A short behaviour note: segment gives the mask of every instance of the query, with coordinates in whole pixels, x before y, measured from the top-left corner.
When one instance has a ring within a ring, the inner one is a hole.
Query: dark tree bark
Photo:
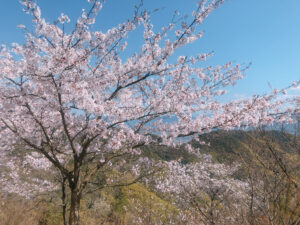
[[[65,187],[66,179],[67,178],[63,177],[61,182],[62,194],[61,198],[62,200],[62,208],[63,224],[66,225],[67,225],[66,216],[66,196]]]
[[[75,188],[71,188],[71,199],[70,210],[69,221],[69,225],[80,225],[80,206],[81,194],[76,186]]]

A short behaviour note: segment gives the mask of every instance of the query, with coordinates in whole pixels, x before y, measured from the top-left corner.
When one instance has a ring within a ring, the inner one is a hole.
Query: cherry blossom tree
[[[6,158],[5,162],[12,162],[11,154],[16,144],[24,145],[20,151],[29,157],[34,155],[35,159],[46,160],[52,164],[66,181],[71,194],[69,225],[79,224],[80,200],[88,185],[95,185],[99,188],[110,186],[131,184],[152,173],[151,169],[142,172],[146,168],[151,168],[157,163],[142,156],[141,147],[159,141],[150,134],[162,136],[158,144],[171,146],[180,145],[178,138],[206,132],[216,128],[229,129],[244,126],[254,126],[260,123],[270,123],[276,119],[285,120],[293,111],[292,102],[275,98],[286,90],[275,90],[270,94],[262,96],[256,95],[249,99],[224,103],[217,98],[226,93],[226,87],[234,85],[243,77],[245,68],[229,63],[219,66],[199,67],[199,62],[204,61],[211,54],[200,54],[196,56],[177,56],[176,50],[200,39],[202,34],[198,27],[208,15],[222,4],[223,0],[203,0],[199,1],[190,21],[172,22],[155,32],[150,21],[150,12],[142,9],[142,5],[138,6],[132,18],[104,32],[91,29],[96,17],[103,5],[103,1],[87,0],[91,5],[90,10],[83,10],[81,15],[75,22],[75,28],[70,32],[66,32],[65,27],[71,20],[63,13],[54,24],[48,23],[41,15],[41,10],[33,0],[23,0],[24,11],[32,16],[34,27],[33,32],[24,25],[18,25],[25,33],[26,40],[24,44],[14,43],[10,46],[2,46],[0,52],[0,143],[1,155]],[[128,34],[141,26],[143,27],[143,43],[135,53],[125,59],[120,53],[126,50]],[[101,183],[95,179],[98,173],[107,174]],[[122,180],[126,171],[132,171],[131,177]],[[115,174],[110,176],[108,172],[115,170]],[[178,58],[173,63],[171,56]],[[300,84],[295,81],[294,86]],[[121,175],[115,179],[116,174]],[[282,103],[287,103],[285,108]]]
[[[51,165],[48,160],[42,159],[41,160],[40,156],[33,153],[33,155],[29,154],[24,157],[11,156],[9,161],[6,161],[8,157],[2,157],[0,158],[2,170],[0,174],[0,181],[2,185],[0,190],[5,193],[16,193],[21,196],[28,198],[32,198],[38,194],[51,190],[56,190],[57,188],[54,183],[44,177],[36,177],[33,179],[27,179],[27,176],[31,174],[34,170],[38,170],[40,174],[52,172],[56,172],[48,169],[52,166]]]
[[[191,211],[189,214],[188,224],[203,224],[207,225],[224,224],[242,224],[241,220],[246,213],[249,188],[249,183],[233,178],[233,175],[239,167],[238,165],[230,166],[213,162],[209,155],[203,155],[201,161],[185,165],[176,161],[169,162],[168,169],[165,175],[156,181],[155,187],[160,191],[164,193],[169,193],[177,204],[182,208]]]

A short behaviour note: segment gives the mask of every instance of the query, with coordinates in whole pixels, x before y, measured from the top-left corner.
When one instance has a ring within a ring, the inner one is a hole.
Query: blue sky
[[[192,45],[179,51],[179,54],[188,55],[214,51],[214,55],[205,63],[213,65],[225,63],[229,61],[246,65],[252,63],[247,75],[231,92],[230,97],[250,95],[254,93],[267,93],[269,89],[268,82],[274,87],[279,88],[285,87],[295,80],[300,80],[300,0],[227,0],[222,6],[211,14],[202,25],[201,29],[205,32],[203,38]],[[29,26],[31,18],[23,12],[18,0],[0,0],[0,44],[8,44],[14,42],[21,42],[25,39],[22,31],[15,26],[21,23]],[[107,0],[97,19],[94,29],[105,30],[129,18],[132,14],[137,0]],[[153,15],[152,21],[155,27],[168,24],[174,10],[181,11],[182,15],[190,13],[195,7],[197,0],[144,0],[145,7],[149,9],[161,9]],[[87,0],[37,0],[42,10],[42,14],[48,21],[52,22],[63,12],[71,18],[70,28],[82,9],[88,7]],[[299,94],[298,91],[291,94]]]

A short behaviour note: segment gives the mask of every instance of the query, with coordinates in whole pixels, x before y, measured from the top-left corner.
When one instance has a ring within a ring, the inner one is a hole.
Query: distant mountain
[[[290,133],[277,130],[271,130],[267,129],[262,131],[248,131],[238,130],[228,131],[220,130],[198,136],[200,141],[192,140],[189,143],[194,147],[199,148],[202,154],[210,154],[215,161],[222,163],[229,164],[235,161],[241,160],[241,158],[246,159],[253,158],[255,154],[260,153],[262,150],[267,148],[266,142],[271,143],[276,146],[276,150],[281,154],[296,154],[300,155],[300,136],[296,136]],[[170,147],[155,145],[157,146],[148,146],[144,148],[144,154],[151,157],[167,161],[176,160],[180,158],[183,163],[188,163],[196,161],[198,159],[194,155],[186,151],[183,145],[180,149],[174,149]],[[207,144],[199,144],[204,141]]]
[[[246,159],[253,157],[253,154],[260,153],[264,149],[268,148],[267,144],[272,144],[278,152],[283,153],[296,154],[300,154],[300,137],[292,135],[289,133],[276,130],[254,131],[243,131],[240,130],[236,131],[218,131],[207,134],[201,135],[199,140],[209,143],[209,145],[202,145],[198,142],[193,140],[191,142],[194,147],[199,147],[201,152],[207,154],[211,154],[216,161],[223,163],[230,163],[233,161],[240,160],[241,158]]]

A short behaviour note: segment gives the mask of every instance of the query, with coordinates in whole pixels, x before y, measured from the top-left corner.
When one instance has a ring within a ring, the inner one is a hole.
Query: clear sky
[[[231,96],[242,96],[257,93],[261,94],[269,91],[268,81],[273,87],[280,88],[285,87],[295,80],[300,80],[300,0],[228,0],[208,17],[201,27],[204,32],[203,38],[187,48],[180,50],[179,54],[188,55],[214,51],[214,55],[206,62],[213,65],[221,64],[231,61],[235,63],[245,64],[253,63],[247,73],[247,77],[240,81],[236,88],[231,91]],[[0,44],[8,44],[14,42],[21,42],[25,39],[22,31],[15,27],[21,23],[29,26],[31,18],[23,12],[18,0],[0,0]],[[94,26],[95,30],[106,30],[130,17],[138,0],[107,0]],[[181,11],[182,15],[190,13],[196,6],[196,0],[144,0],[144,5],[149,9],[161,8],[153,16],[152,21],[155,27],[168,24],[174,10]],[[87,0],[37,0],[42,10],[42,14],[48,21],[52,22],[63,12],[71,18],[71,25],[80,14],[83,7],[88,7]],[[298,90],[289,94],[300,94]]]

